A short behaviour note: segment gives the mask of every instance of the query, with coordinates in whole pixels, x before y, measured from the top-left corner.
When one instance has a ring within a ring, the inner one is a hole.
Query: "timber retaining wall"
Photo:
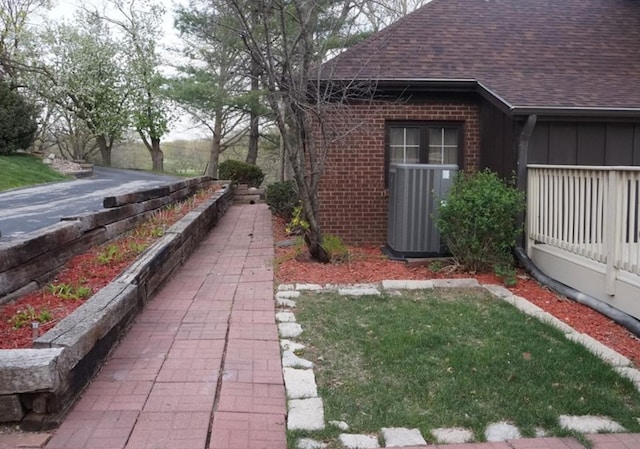
[[[228,184],[172,226],[126,270],[53,328],[35,340],[33,349],[0,350],[0,422],[20,422],[24,430],[39,430],[55,427],[99,368],[135,316],[174,270],[185,261],[233,202],[233,191]],[[35,238],[42,243],[21,242],[16,253],[25,258],[29,248],[40,253],[30,260],[44,260],[43,254],[57,254],[52,241],[61,241],[79,250],[116,236],[114,229],[119,229],[121,233],[133,227],[144,215],[138,205],[147,203],[155,205],[175,201],[179,191],[185,190],[194,191],[211,181],[207,178],[180,182],[183,188],[165,191],[159,196],[143,199],[149,192],[139,192],[126,199],[126,195],[105,199],[105,205],[113,203],[117,209],[125,206],[126,210],[111,217],[108,211],[76,217],[70,222],[52,227],[53,236],[40,232]],[[48,265],[47,270],[38,275],[45,278],[53,265]],[[5,268],[1,275],[17,268]],[[70,250],[58,249],[66,254],[71,254]],[[165,197],[174,199],[163,203]],[[111,220],[118,215],[120,220]]]

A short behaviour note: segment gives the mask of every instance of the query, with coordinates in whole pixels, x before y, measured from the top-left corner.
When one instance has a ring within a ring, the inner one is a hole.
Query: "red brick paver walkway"
[[[232,206],[198,249],[139,315],[129,332],[48,444],[46,449],[205,449],[286,448],[286,408],[273,296],[273,244],[270,212],[265,205]]]
[[[144,309],[124,339],[47,445],[49,449],[286,449],[286,406],[273,296],[273,245],[270,213],[265,205],[245,205],[232,207],[187,262]],[[514,439],[506,442],[424,446],[418,449],[582,449],[582,445],[572,438]],[[595,449],[640,449],[640,434],[613,434],[609,435],[588,435]],[[0,449],[42,447],[48,436],[41,434],[0,434]]]

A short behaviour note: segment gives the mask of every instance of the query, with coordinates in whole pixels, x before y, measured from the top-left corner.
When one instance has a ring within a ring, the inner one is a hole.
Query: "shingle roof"
[[[322,69],[334,79],[388,80],[475,80],[510,106],[516,108],[640,109],[640,0],[434,0],[324,64]]]

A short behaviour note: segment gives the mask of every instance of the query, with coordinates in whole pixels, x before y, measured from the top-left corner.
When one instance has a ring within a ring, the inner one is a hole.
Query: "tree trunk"
[[[250,116],[249,141],[249,145],[246,162],[250,164],[256,165],[258,153],[259,127],[259,117],[257,111],[257,100],[254,100],[251,105]],[[257,93],[259,86],[258,74],[259,66],[253,59],[251,65],[251,90],[253,94]]]
[[[212,141],[211,145],[207,175],[217,179],[218,175],[219,157],[222,151],[222,118],[223,113],[222,110],[216,110]]]
[[[152,136],[148,139],[146,134],[142,130],[138,129],[138,133],[140,136],[145,146],[148,150],[151,156],[152,162],[152,171],[162,172],[164,171],[163,160],[163,153],[160,146],[160,137],[156,137]]]
[[[111,148],[107,141],[106,137],[104,135],[100,135],[96,137],[96,141],[98,145],[100,152],[102,160],[103,165],[107,167],[111,167]]]
[[[212,139],[207,175],[217,180],[218,175],[218,171],[220,151],[221,144],[218,135],[214,135]]]
[[[150,150],[152,161],[152,170],[158,172],[164,172],[163,159],[163,153],[160,147],[160,138],[152,137],[151,140],[151,146]]]

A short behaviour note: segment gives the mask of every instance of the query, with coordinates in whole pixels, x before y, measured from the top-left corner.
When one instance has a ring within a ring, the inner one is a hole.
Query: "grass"
[[[482,291],[466,290],[435,290],[398,296],[350,298],[332,294],[305,295],[298,300],[297,318],[304,330],[302,338],[308,346],[303,356],[314,361],[319,393],[324,400],[326,420],[345,420],[353,433],[377,433],[383,427],[400,427],[419,428],[428,441],[431,429],[443,427],[463,427],[472,429],[479,442],[488,423],[505,420],[515,423],[526,436],[534,436],[536,428],[542,428],[552,435],[568,435],[558,425],[558,415],[607,415],[632,432],[640,431],[640,396],[631,382],[621,377],[607,365],[580,346],[566,340],[561,332],[522,314],[509,305]],[[328,438],[338,431],[327,430],[315,437]],[[291,441],[302,434],[289,435]]]
[[[42,163],[40,159],[29,155],[19,154],[20,155],[0,156],[0,191],[32,185],[62,180],[68,178]]]

